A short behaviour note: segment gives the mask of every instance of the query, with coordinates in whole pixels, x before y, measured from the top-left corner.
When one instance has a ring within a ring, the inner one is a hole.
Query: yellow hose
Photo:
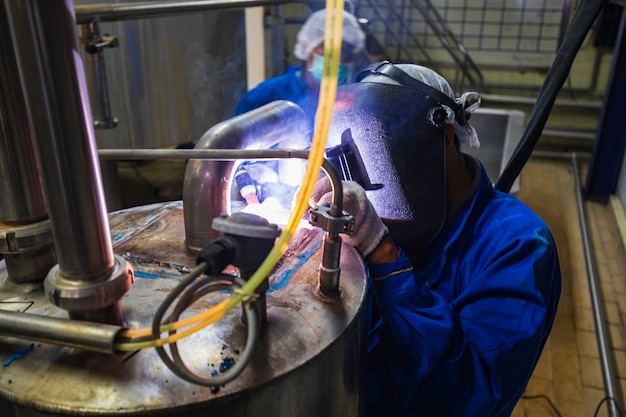
[[[175,341],[204,327],[216,321],[237,305],[245,298],[251,295],[272,270],[284,252],[297,229],[298,224],[308,207],[308,202],[318,176],[323,160],[326,142],[332,114],[332,110],[336,95],[338,80],[338,68],[341,55],[344,0],[326,0],[326,14],[324,48],[324,70],[321,84],[313,138],[304,180],[298,195],[295,208],[292,212],[289,221],[272,249],[264,261],[240,291],[207,311],[185,320],[161,326],[161,332],[179,329],[199,322],[199,324],[168,338],[142,342],[119,343],[114,345],[116,350],[134,350],[158,346]],[[151,329],[137,329],[120,332],[119,338],[145,337],[151,334]]]
[[[178,330],[204,320],[216,321],[220,318],[227,312],[224,308],[229,300],[227,298],[212,308],[204,312],[189,318],[172,323],[163,325],[159,328],[161,333],[174,330]],[[143,329],[124,329],[119,332],[117,338],[131,338],[146,337],[152,335],[152,330],[148,327]]]
[[[242,288],[243,293],[249,295],[258,287],[266,276],[270,273],[289,243],[297,228],[298,224],[308,207],[308,201],[318,177],[325,151],[325,146],[332,114],[332,110],[336,95],[338,78],[338,68],[341,54],[344,0],[327,0],[326,4],[327,12],[324,43],[324,70],[321,82],[319,100],[313,139],[306,172],[296,203],[296,207],[291,215],[287,225],[272,250],[259,268]],[[232,308],[229,303],[226,308]]]

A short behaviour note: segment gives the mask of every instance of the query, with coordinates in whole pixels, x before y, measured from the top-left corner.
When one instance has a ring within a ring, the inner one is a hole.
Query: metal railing
[[[202,11],[215,10],[242,9],[240,8],[276,5],[285,3],[289,0],[197,0],[193,1],[171,1],[149,2],[121,3],[108,3],[84,5],[74,5],[77,24],[83,24],[88,23],[95,19],[101,22],[111,22],[125,20],[150,18],[177,15]]]
[[[390,49],[397,49],[396,56],[389,56],[391,60],[399,61],[423,62],[436,71],[440,72],[423,42],[420,41],[413,27],[412,13],[417,12],[422,20],[439,41],[439,45],[446,51],[455,64],[458,71],[454,84],[454,88],[460,90],[467,84],[473,89],[481,89],[483,82],[483,75],[468,51],[463,45],[434,5],[428,0],[415,0],[405,1],[400,5],[392,4],[393,2],[384,1],[384,13],[379,0],[366,0],[358,9],[359,17],[368,17],[360,15],[362,11],[366,16],[371,9],[373,24],[382,24],[385,39],[380,42],[390,55]],[[419,52],[419,58],[414,55]]]

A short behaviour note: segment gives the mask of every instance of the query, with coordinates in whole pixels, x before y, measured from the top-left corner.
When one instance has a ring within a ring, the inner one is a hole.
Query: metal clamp
[[[20,226],[0,227],[0,253],[9,254],[18,254],[41,248],[53,244],[53,239],[49,220],[48,219],[35,223]]]
[[[341,216],[332,216],[331,211],[338,211],[333,209],[328,205],[321,205],[309,210],[310,218],[309,222],[314,226],[320,227],[327,232],[324,239],[323,250],[322,263],[319,270],[318,287],[321,294],[327,297],[338,297],[341,293],[339,286],[340,276],[340,256],[342,239],[339,237],[339,233],[351,235],[355,232],[355,221],[354,217],[345,211],[341,211]]]
[[[340,233],[346,234],[350,236],[355,232],[355,218],[347,212],[342,210],[342,216],[333,216],[330,214],[331,208],[329,205],[321,205],[309,210],[310,218],[309,223],[314,226],[320,227],[331,235],[336,235]]]

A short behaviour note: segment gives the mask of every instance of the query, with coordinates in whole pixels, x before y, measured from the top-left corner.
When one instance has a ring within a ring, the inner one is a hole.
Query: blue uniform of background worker
[[[344,239],[356,248],[367,261],[371,283],[370,302],[371,323],[368,335],[366,416],[455,416],[472,417],[509,416],[528,383],[551,329],[560,295],[561,277],[555,244],[547,225],[518,199],[494,189],[481,162],[459,151],[458,140],[478,146],[478,136],[466,119],[480,103],[477,93],[467,93],[457,100],[447,81],[429,69],[418,65],[382,63],[365,71],[360,81],[339,89],[354,101],[337,106],[331,127],[340,131],[350,126],[372,181],[385,184],[381,190],[366,192],[355,182],[344,182],[344,209],[356,217],[356,234]],[[328,201],[330,188],[328,180],[319,180],[312,196],[312,204]]]
[[[326,10],[322,9],[312,14],[306,21],[298,33],[293,55],[302,61],[302,66],[290,66],[284,75],[266,80],[250,91],[240,100],[234,114],[239,115],[277,100],[289,100],[301,107],[310,120],[311,131],[313,130],[324,63],[324,34],[326,19]],[[276,197],[284,208],[290,209],[291,197],[304,176],[303,164],[299,161],[289,161],[249,162],[242,164],[236,172],[235,180],[247,205],[263,203],[267,197]],[[356,18],[348,12],[343,11],[342,48],[338,79],[339,85],[351,81],[356,59],[365,47],[365,35],[362,31]],[[287,164],[290,169],[284,169]],[[283,171],[289,174],[281,175]]]

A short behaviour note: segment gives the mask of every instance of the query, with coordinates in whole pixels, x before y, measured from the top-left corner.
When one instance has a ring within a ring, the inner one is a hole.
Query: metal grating
[[[383,45],[392,59],[400,61],[410,58],[404,48],[412,48],[417,41],[426,54],[414,48],[413,55],[429,61],[436,66],[447,66],[455,64],[449,53],[442,46],[442,38],[428,22],[442,18],[453,35],[481,68],[547,68],[555,57],[571,7],[567,0],[430,0],[431,8],[418,8],[412,0],[371,0],[359,2],[358,16],[370,19],[369,30]]]

